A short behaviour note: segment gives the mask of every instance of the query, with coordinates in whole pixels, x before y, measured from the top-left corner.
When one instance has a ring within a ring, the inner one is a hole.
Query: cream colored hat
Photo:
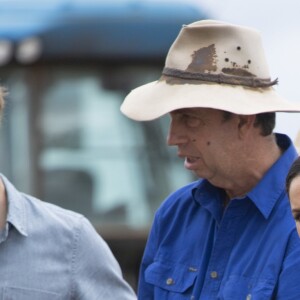
[[[121,107],[121,111],[130,118],[141,121],[152,120],[176,109],[194,107],[203,107],[223,110],[238,114],[253,114],[280,111],[291,112],[300,111],[300,104],[288,102],[278,95],[272,86],[276,84],[277,80],[271,80],[263,49],[260,34],[255,30],[249,28],[212,20],[205,20],[183,26],[177,38],[169,50],[161,78],[157,81],[146,84],[131,91],[125,99]]]

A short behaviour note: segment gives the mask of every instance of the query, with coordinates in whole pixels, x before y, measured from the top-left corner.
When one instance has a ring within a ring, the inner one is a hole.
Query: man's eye
[[[190,116],[185,116],[185,122],[187,126],[192,127],[196,127],[200,126],[203,122],[198,118]]]

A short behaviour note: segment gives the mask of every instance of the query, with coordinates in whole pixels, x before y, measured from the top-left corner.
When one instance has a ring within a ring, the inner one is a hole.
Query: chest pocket
[[[242,299],[249,300],[269,300],[273,299],[272,295],[275,287],[275,283],[273,281],[260,279],[259,280],[243,276],[232,275],[228,278],[220,292],[221,295],[217,298],[224,300]]]
[[[45,291],[30,289],[21,288],[13,287],[4,287],[3,290],[2,296],[1,300],[61,300],[64,298],[63,297],[55,293]]]
[[[161,295],[161,299],[166,299],[162,297],[163,295],[167,296],[171,299],[183,299],[182,296],[186,296],[191,294],[194,283],[197,276],[197,269],[193,267],[188,267],[181,265],[170,265],[164,264],[160,262],[154,262],[153,264],[149,265],[145,272],[145,281],[150,284],[154,285],[156,289],[160,289],[162,291],[159,293]]]

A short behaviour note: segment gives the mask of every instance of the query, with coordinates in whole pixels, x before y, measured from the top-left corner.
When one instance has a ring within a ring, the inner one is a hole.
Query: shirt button
[[[174,284],[174,280],[172,278],[168,278],[166,281],[166,284],[169,285],[170,285]]]
[[[251,300],[251,294],[248,294],[246,298],[246,300]]]
[[[212,271],[210,274],[210,275],[212,279],[216,279],[218,277],[218,273],[216,271]]]
[[[195,296],[193,294],[190,299],[190,300],[194,300],[195,298]]]

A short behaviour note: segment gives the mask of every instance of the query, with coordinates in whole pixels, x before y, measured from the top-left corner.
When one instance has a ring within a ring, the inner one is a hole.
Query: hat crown
[[[264,52],[260,35],[256,30],[249,28],[211,20],[193,22],[192,24],[183,26],[177,38],[171,47],[167,56],[165,67],[169,68],[197,74],[221,74],[225,76],[235,76],[253,78],[270,79],[269,71]]]
[[[300,112],[300,105],[287,101],[280,96],[273,87],[278,79],[271,81],[260,35],[257,30],[250,28],[212,20],[204,20],[183,26],[178,36],[172,45],[167,55],[165,67],[159,80],[144,85],[135,89],[128,94],[121,107],[121,111],[130,118],[137,120],[152,120],[172,111],[184,108],[208,108],[222,110],[238,114],[244,114],[248,115],[279,111],[284,112]]]

